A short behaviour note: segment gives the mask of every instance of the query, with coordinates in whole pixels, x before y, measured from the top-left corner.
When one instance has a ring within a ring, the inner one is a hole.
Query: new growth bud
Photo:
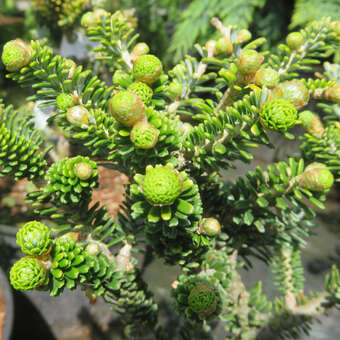
[[[328,191],[332,186],[334,182],[334,177],[330,170],[325,165],[321,163],[315,162],[307,166],[304,171],[301,177],[300,186],[309,190],[314,191]]]
[[[303,45],[305,41],[303,35],[299,32],[293,32],[287,35],[286,41],[287,45],[293,50],[297,50],[298,49]]]
[[[255,72],[258,70],[264,59],[264,57],[254,50],[244,50],[240,55],[238,61],[238,69],[240,73],[245,74],[250,74]]]
[[[135,63],[133,67],[133,75],[135,80],[143,82],[149,85],[151,85],[158,80],[163,70],[162,64],[160,60],[155,56],[150,54],[146,54],[139,57]]]
[[[141,120],[145,117],[145,107],[142,100],[139,96],[134,93],[126,91],[120,91],[111,99],[109,108],[110,112],[118,122],[128,126],[132,126],[136,123]]]
[[[175,170],[171,169],[166,166],[161,166],[157,167],[147,167],[145,176],[142,185],[142,190],[145,197],[148,202],[153,205],[171,205],[175,200],[182,192],[182,181],[180,176]]]
[[[142,121],[135,124],[132,129],[130,134],[130,138],[133,143],[136,147],[136,148],[145,149],[150,149],[154,147],[157,143],[159,134],[159,130],[155,128],[151,123],[145,122]]]
[[[32,56],[32,50],[31,46],[20,39],[15,39],[17,40],[12,40],[6,43],[3,48],[2,61],[8,71],[18,71],[25,66],[30,63]]]

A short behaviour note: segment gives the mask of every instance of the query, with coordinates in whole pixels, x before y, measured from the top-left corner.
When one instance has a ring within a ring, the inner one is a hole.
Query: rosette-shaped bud
[[[272,100],[264,104],[261,109],[260,113],[261,123],[267,128],[272,130],[284,132],[288,130],[288,129],[296,124],[298,116],[296,108],[291,103],[286,100],[280,99]]]
[[[60,93],[56,99],[56,102],[58,109],[66,111],[67,110],[76,104],[76,99],[72,94],[66,93]]]
[[[255,79],[254,79],[256,84],[262,87],[265,86],[268,88],[273,88],[278,85],[279,81],[279,75],[277,71],[271,68],[265,68],[257,71],[255,75]]]
[[[171,163],[165,165],[147,166],[145,175],[139,174],[134,175],[134,179],[138,184],[130,184],[130,191],[136,202],[132,207],[133,213],[133,217],[137,218],[143,215],[147,218],[148,222],[156,223],[161,219],[168,222],[172,226],[176,226],[182,223],[188,227],[189,225],[195,232],[198,228],[198,221],[202,219],[202,207],[198,187],[188,176],[184,171],[180,172],[176,171]],[[190,219],[196,222],[189,222]]]
[[[238,32],[237,37],[237,41],[242,44],[243,43],[244,43],[248,41],[252,38],[252,35],[250,31],[246,29],[242,29]]]
[[[91,256],[97,256],[100,252],[100,248],[98,244],[96,243],[91,242],[86,246],[85,251]]]
[[[288,101],[294,105],[298,109],[302,108],[308,104],[310,96],[307,88],[301,81],[297,81],[286,81],[282,83],[275,87],[272,93],[272,99],[284,99]]]
[[[303,126],[309,133],[315,135],[320,136],[324,133],[324,128],[322,123],[318,115],[311,111],[305,110],[307,111],[304,111],[299,114],[299,118]]]
[[[6,43],[3,48],[2,57],[2,61],[8,71],[17,71],[30,63],[32,56],[32,51],[31,46],[20,39],[15,39],[17,40],[12,40]]]
[[[35,289],[45,284],[47,279],[47,271],[45,265],[40,261],[37,258],[27,257],[22,258],[13,265],[10,271],[10,281],[12,286],[17,290],[25,291]]]
[[[182,94],[183,90],[183,87],[179,81],[175,80],[168,85],[168,86],[166,90],[167,95],[172,99],[174,100],[179,98]]]
[[[172,290],[172,296],[176,299],[175,306],[176,311],[183,316],[189,321],[194,321],[196,322],[205,320],[210,321],[216,318],[221,313],[221,298],[219,292],[212,282],[212,281],[207,278],[196,276],[181,280],[175,289]]]
[[[162,64],[160,60],[155,56],[150,54],[146,54],[139,57],[135,63],[133,67],[133,75],[135,80],[143,82],[149,85],[151,85],[158,80],[163,70]]]
[[[334,182],[334,177],[333,175],[326,165],[321,163],[315,162],[307,166],[304,171],[301,177],[300,186],[309,190],[314,191],[319,191],[324,192],[329,190],[332,186]]]
[[[133,83],[127,88],[127,91],[134,93],[140,97],[145,105],[150,105],[152,100],[153,92],[151,88],[146,84],[138,81]]]
[[[111,113],[117,121],[123,124],[128,126],[132,126],[136,123],[141,120],[145,117],[145,107],[141,98],[137,94],[126,91],[120,91],[111,99],[109,108]]]
[[[153,148],[156,144],[158,140],[159,132],[159,130],[155,128],[151,123],[145,122],[142,121],[135,124],[132,129],[130,133],[130,138],[136,148],[143,149],[149,149]]]
[[[47,195],[51,195],[50,198],[55,204],[78,204],[79,202],[91,199],[92,189],[98,185],[98,172],[96,163],[87,157],[79,156],[71,158],[65,158],[62,160],[51,165],[51,166],[47,172],[45,178],[48,183],[44,188],[43,192]]]
[[[81,105],[77,105],[69,108],[66,113],[66,119],[72,124],[79,127],[86,127],[90,125],[89,121],[90,117],[90,113],[89,112],[85,107]]]
[[[204,234],[212,237],[217,235],[219,234],[221,230],[221,226],[218,220],[214,218],[204,218],[200,223],[200,232]]]
[[[230,40],[229,40],[224,37],[218,39],[215,46],[217,56],[218,55],[228,55],[232,54],[233,50],[233,46]]]
[[[126,88],[133,82],[132,77],[127,73],[121,70],[116,70],[113,75],[112,80],[114,85],[118,85],[122,86]]]
[[[255,72],[258,70],[264,59],[264,57],[257,52],[257,51],[249,49],[250,50],[244,50],[240,55],[238,61],[238,69],[240,73],[245,74],[250,74]]]
[[[153,205],[171,205],[175,200],[181,193],[182,189],[182,181],[181,177],[177,171],[166,166],[159,166],[155,167],[149,166],[146,169],[146,173],[142,185],[142,190],[145,197],[148,202]]]
[[[305,40],[303,36],[300,32],[293,32],[289,34],[288,35],[286,38],[286,42],[289,47],[293,50],[299,49],[303,44],[304,44]]]
[[[33,256],[41,256],[45,254],[50,252],[52,243],[51,232],[47,226],[37,221],[32,221],[27,223],[22,227],[18,230],[16,237],[16,242],[20,247],[23,253]]]
[[[74,174],[81,180],[87,180],[91,177],[93,172],[93,168],[91,164],[88,162],[79,162],[74,165]]]
[[[102,18],[102,17],[106,17],[108,14],[108,12],[103,9],[99,8],[98,8],[93,11],[85,13],[82,17],[81,20],[81,25],[86,28],[92,27],[99,23]]]
[[[328,100],[336,104],[340,104],[340,85],[338,84],[326,90],[325,97]]]
[[[133,49],[131,53],[131,59],[132,63],[135,63],[140,56],[148,54],[150,52],[150,48],[149,47],[146,43],[142,42],[141,43],[137,43]]]

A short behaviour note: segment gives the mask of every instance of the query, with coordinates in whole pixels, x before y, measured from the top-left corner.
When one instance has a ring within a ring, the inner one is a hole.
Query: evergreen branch
[[[302,262],[301,264],[300,250],[290,245],[286,244],[286,245],[281,246],[280,253],[276,255],[273,259],[274,273],[275,277],[276,285],[280,291],[284,293],[285,302],[285,306],[287,310],[292,310],[296,308],[297,302],[297,296],[303,289],[303,282],[304,280]]]
[[[265,63],[267,65],[277,70],[279,73],[282,79],[289,79],[298,76],[297,71],[312,69],[310,65],[321,63],[318,59],[328,57],[334,50],[333,46],[336,42],[336,38],[334,33],[330,26],[331,20],[324,17],[321,21],[312,23],[304,29],[300,30],[300,32],[303,38],[303,44],[296,49],[291,49],[288,45],[282,44],[278,46],[278,51],[276,54],[272,54]]]
[[[13,106],[3,107],[1,100],[0,103],[0,176],[13,176],[15,180],[26,178],[31,180],[43,176],[46,169],[47,163],[45,159],[48,152],[52,147],[42,148],[44,141],[42,134],[34,128],[34,123],[31,116],[24,113],[13,110]]]
[[[228,161],[239,159],[245,162],[249,162],[253,157],[246,149],[250,147],[257,147],[258,142],[270,146],[270,143],[264,131],[256,130],[252,130],[256,125],[259,119],[259,110],[262,103],[266,100],[267,92],[254,91],[249,95],[237,102],[232,106],[227,108],[225,112],[221,111],[215,115],[213,109],[211,116],[194,128],[188,135],[183,145],[185,151],[184,154],[191,159],[194,167],[202,170],[208,168],[216,169],[219,167],[226,167],[230,166]]]
[[[339,135],[340,127],[339,123],[336,123],[331,126],[326,127],[322,135],[318,135],[310,133],[306,133],[299,138],[302,142],[300,147],[302,151],[304,159],[305,159],[309,162],[318,161],[325,163],[329,168],[332,172],[338,176],[340,173],[340,142]]]
[[[87,29],[87,34],[90,40],[98,42],[100,46],[93,49],[96,54],[96,58],[100,59],[104,59],[110,62],[111,67],[119,65],[126,70],[132,69],[132,59],[129,50],[136,40],[139,35],[134,33],[134,29],[129,24],[128,19],[119,10],[112,15],[106,14],[94,25],[90,25]]]
[[[33,89],[38,89],[36,94],[31,97],[30,100],[43,100],[45,105],[55,105],[57,96],[62,93],[74,94],[79,103],[93,109],[99,108],[105,110],[107,105],[108,99],[112,94],[112,89],[107,87],[105,83],[92,75],[90,70],[83,71],[82,66],[75,67],[75,63],[58,55],[54,56],[52,50],[41,41],[31,41],[32,54],[32,58],[29,64],[18,71],[9,73],[6,77],[12,79],[25,87],[33,85]]]

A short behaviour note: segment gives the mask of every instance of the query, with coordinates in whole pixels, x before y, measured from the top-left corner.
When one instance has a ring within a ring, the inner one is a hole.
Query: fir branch
[[[91,41],[96,41],[101,45],[93,49],[96,54],[96,58],[105,60],[110,62],[111,67],[118,65],[127,70],[132,69],[132,62],[129,50],[137,39],[139,35],[134,33],[134,29],[129,25],[128,20],[119,10],[112,15],[104,15],[97,25],[91,25],[87,30],[87,34]]]
[[[278,50],[276,54],[271,54],[265,64],[277,70],[281,76],[281,79],[289,79],[297,76],[298,75],[297,71],[312,69],[310,65],[321,63],[318,59],[327,57],[329,55],[334,51],[333,45],[335,44],[335,35],[330,26],[331,20],[324,17],[321,21],[312,23],[304,29],[300,30],[304,40],[304,43],[298,48],[293,50],[284,44],[278,45]]]
[[[31,179],[42,177],[46,169],[47,163],[45,159],[47,154],[52,146],[43,149],[44,139],[40,131],[34,128],[34,123],[31,115],[20,112],[14,110],[12,106],[4,107],[0,99],[0,176],[13,176],[15,180],[26,178]]]

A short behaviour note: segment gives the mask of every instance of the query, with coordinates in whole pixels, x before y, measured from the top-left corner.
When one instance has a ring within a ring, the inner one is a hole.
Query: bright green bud
[[[56,99],[56,103],[58,108],[65,111],[71,107],[75,104],[74,96],[71,94],[65,93],[61,93]]]
[[[211,314],[215,312],[217,305],[217,297],[213,288],[208,286],[207,284],[202,283],[198,283],[190,292],[188,299],[188,303],[191,310],[200,316],[201,320],[207,317]]]
[[[221,229],[221,225],[220,225],[219,221],[214,218],[205,218],[201,221],[200,225],[200,229],[203,234],[210,236],[215,236],[220,233]]]
[[[99,8],[98,8],[94,10],[95,11],[85,13],[82,17],[81,20],[81,25],[86,28],[88,28],[94,26],[98,23],[99,23],[102,17],[106,17],[108,13],[108,12],[103,9]]]
[[[121,70],[116,70],[113,75],[112,80],[114,85],[120,85],[124,87],[128,87],[133,81],[129,74]]]
[[[81,105],[77,105],[72,107],[68,109],[66,114],[66,118],[70,123],[80,127],[85,126],[83,125],[89,126],[89,122],[90,114],[89,112],[85,107]]]
[[[257,51],[249,49],[250,50],[244,50],[240,55],[238,61],[238,69],[240,73],[244,74],[248,74],[256,72],[262,63],[264,59],[264,57],[260,55]]]
[[[272,93],[272,99],[284,99],[288,101],[294,105],[298,109],[302,108],[308,104],[310,96],[307,88],[301,81],[297,81],[293,80],[294,81],[286,81],[282,83],[275,87]]]
[[[334,32],[337,36],[340,36],[340,21],[334,21],[336,22],[332,22],[330,26]]]
[[[328,100],[336,104],[340,104],[340,85],[338,84],[326,90],[325,97]]]
[[[137,122],[133,127],[130,133],[130,138],[133,143],[136,147],[136,148],[145,149],[150,149],[154,147],[157,143],[159,134],[159,130],[157,129],[151,124],[147,122],[141,121],[142,122]]]
[[[150,54],[146,54],[139,57],[135,63],[133,67],[133,73],[134,77],[137,81],[141,81],[149,85],[153,84],[154,82],[158,80],[163,70],[162,64],[160,60],[155,56]]]
[[[299,118],[304,128],[311,134],[320,136],[324,133],[324,128],[322,123],[318,115],[311,111],[305,110],[307,111],[304,111],[299,114]]]
[[[138,81],[133,83],[127,88],[127,91],[134,93],[140,97],[145,105],[149,105],[150,104],[152,99],[153,93],[152,89],[146,84]]]
[[[293,50],[299,49],[304,43],[305,41],[303,35],[299,32],[293,32],[289,34],[288,35],[286,38],[286,42],[289,47]]]
[[[328,191],[332,186],[334,182],[334,177],[330,170],[327,167],[327,166],[321,163],[314,162],[306,167],[301,177],[300,186],[309,190],[316,191]]]
[[[175,80],[169,84],[167,89],[166,92],[169,97],[174,100],[180,97],[183,91],[183,87],[179,81]]]
[[[261,87],[265,86],[268,88],[274,88],[279,82],[279,75],[277,71],[271,68],[265,68],[257,71],[255,75],[255,83]]]
[[[92,256],[97,256],[100,252],[100,246],[99,248],[98,244],[92,242],[88,244],[85,249],[88,254]]]
[[[137,94],[126,91],[120,91],[111,99],[109,108],[110,112],[114,117],[117,121],[128,126],[132,126],[136,123],[141,120],[145,117],[145,107],[141,98]]]
[[[12,40],[6,43],[3,48],[2,61],[8,71],[19,71],[23,67],[29,64],[31,60],[32,56],[32,51],[31,46],[20,39],[15,39],[17,40]]]
[[[17,290],[25,291],[34,289],[42,285],[46,282],[47,271],[43,263],[35,258],[27,257],[22,258],[13,265],[10,271],[10,281],[12,286]]]
[[[280,99],[275,100],[268,101],[263,105],[260,112],[261,122],[264,126],[271,130],[280,131],[284,132],[297,123],[298,116],[297,111],[293,105],[286,100]]]
[[[91,165],[87,162],[79,162],[74,165],[74,172],[77,177],[82,180],[86,180],[90,178],[93,172],[93,169]]]
[[[16,237],[16,243],[20,246],[23,253],[33,256],[40,256],[50,251],[52,242],[50,229],[45,225],[37,221],[32,221],[27,223],[22,227],[18,230]]]
[[[136,44],[131,53],[131,59],[132,63],[135,63],[138,59],[140,56],[148,54],[150,52],[150,48],[149,47],[146,43],[142,42],[137,44]]]
[[[217,56],[218,55],[222,54],[227,55],[232,54],[233,50],[233,46],[230,40],[229,40],[224,37],[223,37],[219,39],[218,39],[215,46]]]
[[[132,52],[133,53],[140,56],[143,55],[148,54],[150,52],[150,48],[149,47],[146,43],[142,42],[141,43],[137,43],[133,49]]]
[[[171,205],[181,193],[182,189],[182,181],[180,175],[174,170],[166,166],[162,166],[150,167],[152,166],[146,168],[146,174],[143,180],[142,186],[142,190],[145,197],[147,201],[151,204],[156,206],[159,205]]]
[[[241,44],[246,42],[250,40],[252,36],[251,32],[249,30],[245,29],[241,29],[238,33],[237,35],[237,39],[240,44],[241,42]]]

